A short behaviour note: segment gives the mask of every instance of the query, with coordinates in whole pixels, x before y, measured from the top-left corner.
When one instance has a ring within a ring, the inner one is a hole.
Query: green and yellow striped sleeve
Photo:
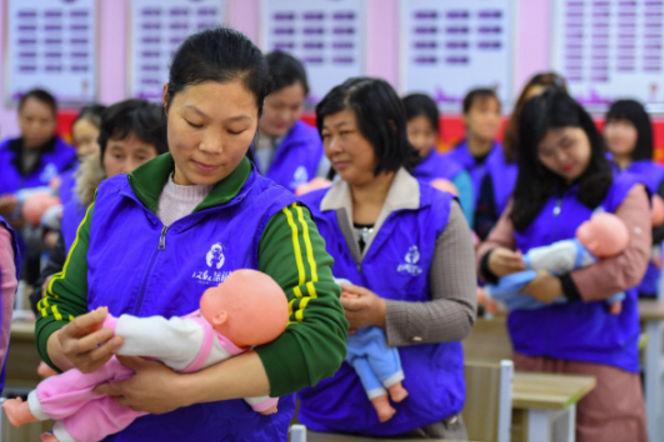
[[[53,276],[47,289],[46,295],[38,304],[39,314],[37,318],[35,333],[37,348],[41,358],[54,369],[59,370],[51,361],[47,353],[47,341],[51,334],[61,328],[76,317],[88,312],[87,299],[87,269],[87,255],[90,233],[90,227],[94,204],[87,209],[85,218],[78,227],[76,239],[72,246],[62,271]]]
[[[346,353],[346,339],[348,327],[339,299],[340,289],[333,279],[332,272],[333,259],[325,252],[325,243],[318,231],[307,208],[294,203],[273,216],[263,232],[259,246],[259,269],[274,278],[284,290],[289,300],[290,314],[288,326],[285,331],[277,340],[256,349],[265,367],[271,386],[271,396],[276,397],[314,385],[322,379],[334,375],[343,361]]]

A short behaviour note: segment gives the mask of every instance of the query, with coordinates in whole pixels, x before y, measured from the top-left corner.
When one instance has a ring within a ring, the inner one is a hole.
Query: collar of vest
[[[170,153],[165,153],[139,167],[129,174],[127,178],[133,192],[140,201],[152,212],[156,213],[160,194],[175,166],[174,161]],[[200,211],[225,204],[230,201],[238,195],[252,172],[251,162],[245,157],[229,176],[217,183],[205,199],[194,209],[194,213]]]
[[[10,140],[6,148],[14,153],[12,160],[12,162],[16,170],[20,172],[22,176],[29,176],[39,169],[41,165],[41,157],[45,154],[55,152],[58,138],[54,136],[42,145],[35,149],[39,151],[39,158],[30,170],[22,170],[21,157],[24,151],[24,147],[23,146],[24,142],[22,137]]]

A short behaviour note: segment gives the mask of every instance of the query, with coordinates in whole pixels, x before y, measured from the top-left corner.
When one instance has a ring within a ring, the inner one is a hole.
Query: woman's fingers
[[[104,328],[81,338],[74,340],[70,340],[66,344],[66,346],[72,348],[67,350],[63,344],[63,350],[67,353],[77,354],[86,353],[96,349],[101,345],[113,337],[113,331],[109,328]]]
[[[113,356],[116,349],[122,345],[122,338],[116,337],[92,351],[75,358],[72,362],[82,373],[90,373],[96,371],[107,362]]]
[[[103,322],[107,314],[107,308],[100,308],[94,311],[77,317],[71,322],[62,328],[60,334],[60,340],[62,343],[64,339],[82,337],[88,335],[93,330],[99,327]]]

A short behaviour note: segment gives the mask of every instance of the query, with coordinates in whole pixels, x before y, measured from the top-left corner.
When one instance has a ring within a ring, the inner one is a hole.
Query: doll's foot
[[[405,399],[408,395],[408,391],[404,388],[402,382],[397,382],[399,383],[395,384],[388,388],[389,394],[392,401],[396,403],[400,402]]]
[[[611,304],[610,303],[609,309],[611,314],[614,315],[620,315],[622,311],[622,301],[618,301]]]
[[[20,398],[4,400],[3,408],[12,426],[19,427],[30,422],[37,422],[37,420],[30,411],[28,403],[24,401]]]
[[[382,423],[387,421],[392,418],[396,411],[390,404],[387,395],[381,395],[371,401],[378,415],[379,421]]]
[[[42,361],[39,366],[37,370],[37,372],[40,376],[45,377],[53,376],[59,374],[44,362]]]
[[[44,433],[40,435],[41,442],[59,442],[59,441],[55,435],[50,433]]]
[[[269,415],[277,413],[278,409],[277,408],[277,403],[270,408],[266,410],[259,412],[262,415]]]

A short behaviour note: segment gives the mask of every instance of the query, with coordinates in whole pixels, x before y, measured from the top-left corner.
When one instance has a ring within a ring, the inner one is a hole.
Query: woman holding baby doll
[[[573,238],[578,227],[598,210],[615,214],[628,227],[629,243],[623,252],[611,258],[602,259],[587,267],[557,277],[543,270],[522,290],[548,305],[537,309],[511,311],[508,326],[514,349],[515,370],[593,375],[597,380],[597,387],[578,404],[576,434],[579,442],[612,441],[647,441],[644,406],[639,377],[638,342],[640,333],[635,286],[641,281],[648,261],[651,236],[648,194],[635,176],[626,173],[615,175],[606,156],[602,139],[591,118],[575,100],[562,91],[550,90],[528,101],[522,112],[517,153],[519,173],[512,202],[478,252],[481,277],[490,282],[525,269],[522,254],[534,248]],[[627,292],[620,314],[613,314],[605,300],[620,292]],[[566,298],[567,303],[558,303],[556,298]]]
[[[292,302],[288,326],[277,340],[192,374],[179,374],[158,362],[132,357],[118,359],[137,373],[129,380],[97,386],[96,393],[112,396],[119,405],[150,413],[104,441],[189,440],[264,441],[286,440],[294,405],[293,392],[334,374],[344,356],[347,325],[338,298],[339,290],[332,277],[331,260],[309,214],[288,191],[263,178],[245,156],[255,136],[264,98],[270,91],[269,73],[262,53],[243,35],[224,27],[195,34],[184,42],[174,57],[163,97],[170,154],[161,155],[126,175],[118,175],[103,182],[79,229],[63,271],[52,279],[45,298],[38,304],[42,313],[35,332],[41,357],[57,371],[75,367],[84,373],[96,372],[124,342],[108,328],[100,328],[106,316],[103,306],[115,317],[125,313],[137,316],[180,316],[197,310],[203,291],[222,282],[230,272],[244,268],[257,269],[273,277]],[[277,414],[263,415],[254,411],[239,398],[269,395],[280,398]]]
[[[417,161],[417,153],[407,141],[405,110],[395,91],[383,79],[353,78],[332,89],[316,108],[318,129],[322,138],[326,155],[340,179],[332,188],[315,191],[302,197],[310,210],[334,260],[333,275],[349,282],[342,282],[342,301],[352,334],[382,336],[382,342],[373,343],[390,353],[396,346],[395,358],[400,359],[402,388],[398,396],[389,384],[384,384],[388,412],[375,406],[374,390],[368,388],[354,361],[344,363],[336,375],[298,393],[300,403],[299,420],[312,430],[379,436],[466,439],[466,432],[460,415],[465,399],[461,339],[468,335],[475,321],[476,297],[472,239],[461,208],[451,195],[419,182],[408,173]]]

